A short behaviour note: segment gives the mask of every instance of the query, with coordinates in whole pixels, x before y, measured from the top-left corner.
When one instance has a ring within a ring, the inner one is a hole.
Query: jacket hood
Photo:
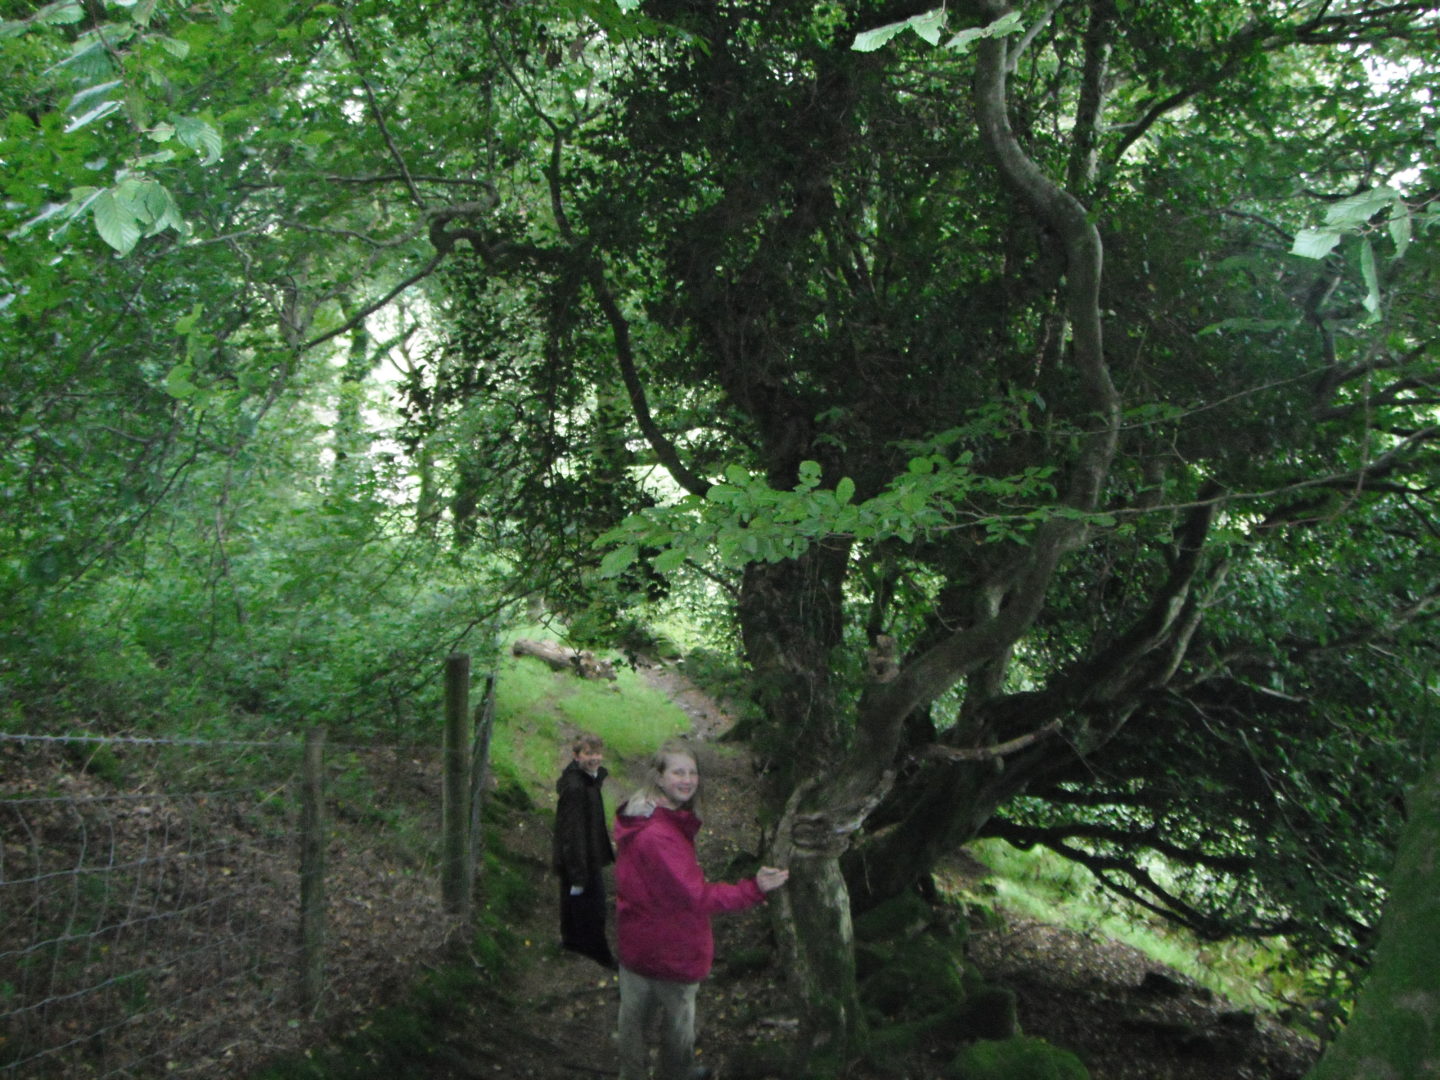
[[[624,846],[637,835],[650,828],[658,826],[679,831],[687,839],[693,841],[701,825],[701,820],[690,810],[672,810],[658,805],[649,816],[631,816],[627,813],[628,803],[618,808],[615,818],[614,834],[617,846]]]

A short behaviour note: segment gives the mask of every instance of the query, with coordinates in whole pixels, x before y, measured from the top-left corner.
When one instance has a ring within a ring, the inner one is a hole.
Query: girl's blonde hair
[[[648,763],[645,781],[626,802],[647,801],[654,805],[661,805],[666,796],[658,784],[667,766],[670,757],[683,756],[695,763],[698,773],[700,760],[693,746],[682,738],[673,738],[667,740],[658,747]],[[697,783],[695,794],[678,808],[699,814],[703,789],[703,778]]]

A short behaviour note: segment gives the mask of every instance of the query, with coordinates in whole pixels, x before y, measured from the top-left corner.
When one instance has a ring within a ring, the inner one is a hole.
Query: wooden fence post
[[[469,864],[471,869],[472,884],[481,873],[483,836],[482,829],[482,816],[484,789],[488,771],[488,761],[495,706],[496,675],[492,673],[486,677],[481,704],[476,710],[470,770]]]
[[[306,732],[303,757],[300,830],[301,836],[300,905],[301,955],[301,995],[305,1008],[312,1012],[318,1011],[324,986],[324,971],[326,924],[325,897],[325,846],[323,811],[324,785],[323,778],[325,733],[323,729],[314,728]]]
[[[467,725],[470,671],[470,656],[456,653],[447,658],[445,678],[444,793],[442,824],[442,898],[445,910],[465,923],[469,920],[472,873],[469,861],[468,770],[469,762]]]

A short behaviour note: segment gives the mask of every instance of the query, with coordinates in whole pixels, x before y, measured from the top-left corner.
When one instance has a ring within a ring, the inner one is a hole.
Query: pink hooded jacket
[[[616,866],[616,926],[620,964],[630,971],[651,978],[679,982],[700,982],[711,972],[714,950],[710,919],[713,914],[743,910],[763,902],[764,894],[753,878],[732,884],[706,882],[695,853],[694,838],[701,824],[694,812],[657,807],[649,817],[628,817],[622,805],[615,818]]]

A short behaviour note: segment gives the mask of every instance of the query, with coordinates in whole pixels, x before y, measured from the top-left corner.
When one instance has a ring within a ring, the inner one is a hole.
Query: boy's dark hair
[[[579,732],[572,742],[572,754],[577,755],[584,750],[603,750],[605,746],[604,740],[599,736],[591,732]]]

